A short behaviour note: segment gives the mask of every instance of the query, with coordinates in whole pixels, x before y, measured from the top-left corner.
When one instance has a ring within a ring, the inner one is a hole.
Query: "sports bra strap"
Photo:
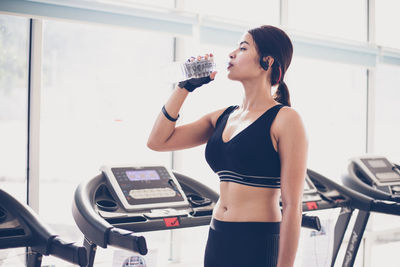
[[[238,107],[240,106],[236,105],[233,105],[235,106],[230,106],[224,110],[224,111],[218,118],[216,122],[216,126],[214,127],[217,127],[221,120],[225,115],[230,113]]]

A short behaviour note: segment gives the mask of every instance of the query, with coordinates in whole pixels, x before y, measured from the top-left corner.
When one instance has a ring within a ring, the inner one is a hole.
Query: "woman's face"
[[[251,79],[259,76],[263,71],[259,63],[259,56],[254,42],[252,37],[249,33],[245,33],[240,40],[238,47],[233,51],[229,55],[230,59],[228,67],[228,78],[232,80],[237,80],[239,81]]]

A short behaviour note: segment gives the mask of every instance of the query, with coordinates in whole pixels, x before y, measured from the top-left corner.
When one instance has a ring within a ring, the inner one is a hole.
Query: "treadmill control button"
[[[188,214],[186,210],[176,210],[171,208],[167,208],[165,209],[154,209],[149,212],[145,213],[143,213],[144,216],[151,219],[160,218],[172,217],[175,216],[186,217]]]
[[[400,179],[400,175],[395,172],[379,172],[381,173],[376,173],[376,177],[379,179],[384,180],[398,180]]]
[[[130,196],[135,199],[141,199],[158,198],[169,197],[173,197],[177,194],[176,193],[173,189],[169,188],[151,188],[147,189],[141,189],[131,190],[129,193]]]

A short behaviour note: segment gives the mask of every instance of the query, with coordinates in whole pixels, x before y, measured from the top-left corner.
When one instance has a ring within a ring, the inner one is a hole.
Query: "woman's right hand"
[[[190,92],[192,92],[197,88],[201,86],[210,82],[210,81],[214,80],[217,72],[215,71],[208,76],[200,78],[193,78],[183,81],[179,82],[178,85],[181,88],[183,88]]]

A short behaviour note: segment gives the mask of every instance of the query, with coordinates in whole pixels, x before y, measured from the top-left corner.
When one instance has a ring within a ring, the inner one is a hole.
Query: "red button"
[[[308,209],[311,210],[319,209],[318,208],[318,206],[316,202],[307,202],[306,204]]]
[[[180,226],[180,225],[178,217],[173,217],[169,218],[163,218],[164,222],[166,227],[176,227]]]

